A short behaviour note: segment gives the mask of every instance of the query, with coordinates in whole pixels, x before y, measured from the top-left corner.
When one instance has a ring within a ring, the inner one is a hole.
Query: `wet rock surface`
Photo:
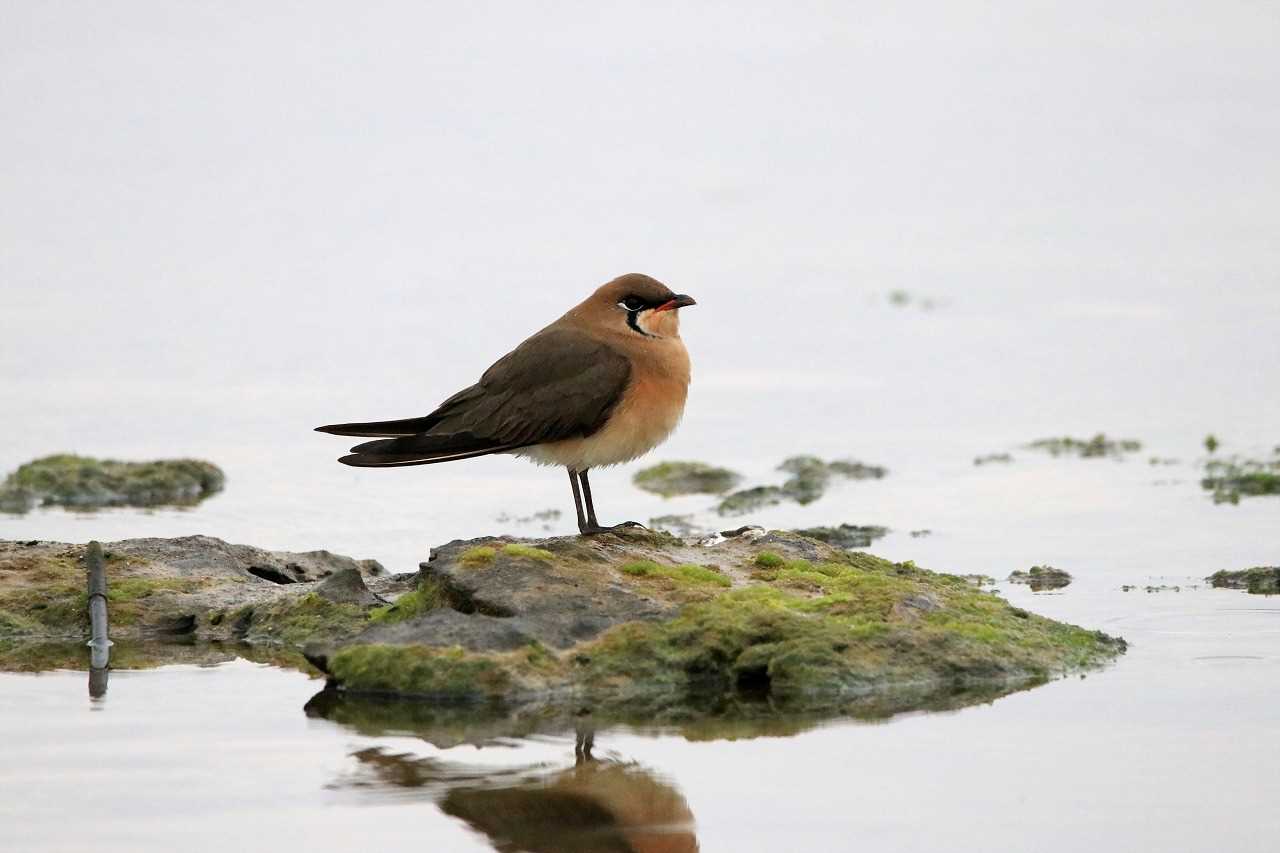
[[[59,454],[38,459],[20,466],[0,484],[0,512],[24,513],[40,506],[60,506],[81,509],[121,506],[193,505],[221,490],[225,483],[225,476],[217,466],[201,460],[185,459],[132,462]]]

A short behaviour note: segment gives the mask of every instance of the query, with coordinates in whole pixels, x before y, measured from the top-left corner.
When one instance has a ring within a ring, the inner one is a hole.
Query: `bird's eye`
[[[626,297],[618,303],[622,307],[629,312],[641,310],[645,304],[643,300],[636,296],[632,295]]]

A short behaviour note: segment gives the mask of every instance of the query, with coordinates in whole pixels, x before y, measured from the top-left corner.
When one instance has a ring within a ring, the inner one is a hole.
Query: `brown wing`
[[[478,383],[454,395],[420,421],[425,429],[417,435],[367,442],[351,449],[353,454],[339,461],[358,466],[377,466],[423,464],[480,455],[590,434],[601,428],[624,391],[630,376],[629,360],[611,348],[574,329],[550,327],[534,335],[488,369]]]

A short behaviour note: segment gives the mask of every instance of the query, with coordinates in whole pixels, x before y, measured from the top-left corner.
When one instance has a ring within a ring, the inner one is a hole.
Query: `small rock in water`
[[[1042,591],[1062,588],[1070,584],[1073,577],[1065,571],[1048,566],[1035,566],[1026,571],[1016,570],[1007,579],[1013,583],[1028,584],[1033,591]]]
[[[666,497],[691,494],[721,494],[730,490],[741,480],[740,475],[728,469],[694,461],[671,461],[645,468],[634,475],[633,482],[640,489]]]
[[[1234,571],[1221,570],[1206,578],[1213,587],[1244,590],[1252,594],[1272,595],[1280,593],[1280,567],[1255,567],[1247,569]]]
[[[1142,446],[1140,441],[1132,439],[1111,439],[1100,433],[1087,440],[1068,437],[1040,439],[1029,444],[1029,448],[1048,452],[1053,456],[1073,455],[1083,458],[1121,457],[1125,454],[1140,451]]]
[[[796,530],[799,534],[813,538],[844,549],[865,548],[870,546],[874,540],[881,538],[889,532],[888,528],[881,526],[863,526],[847,524],[841,524],[835,527],[819,527]]]
[[[1236,458],[1208,460],[1204,466],[1204,476],[1201,481],[1202,488],[1211,493],[1214,503],[1238,504],[1240,498],[1270,495],[1280,495],[1280,447],[1277,447],[1271,460],[1256,460]]]
[[[192,505],[223,489],[226,475],[216,466],[200,460],[184,459],[132,462],[57,454],[26,463],[10,474],[0,486],[0,512],[25,513],[38,506],[57,505],[72,508],[85,509],[116,506]]]
[[[1012,455],[1008,453],[990,453],[975,457],[972,463],[976,466],[998,463],[1011,463],[1014,459]]]

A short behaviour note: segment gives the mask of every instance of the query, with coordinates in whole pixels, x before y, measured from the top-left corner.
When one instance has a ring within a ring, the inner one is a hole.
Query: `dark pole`
[[[91,650],[89,688],[90,698],[99,698],[106,694],[108,675],[109,649],[112,644],[108,635],[107,587],[104,555],[99,541],[90,541],[86,551],[86,564],[88,575],[88,603],[90,620],[91,638],[88,644]]]

